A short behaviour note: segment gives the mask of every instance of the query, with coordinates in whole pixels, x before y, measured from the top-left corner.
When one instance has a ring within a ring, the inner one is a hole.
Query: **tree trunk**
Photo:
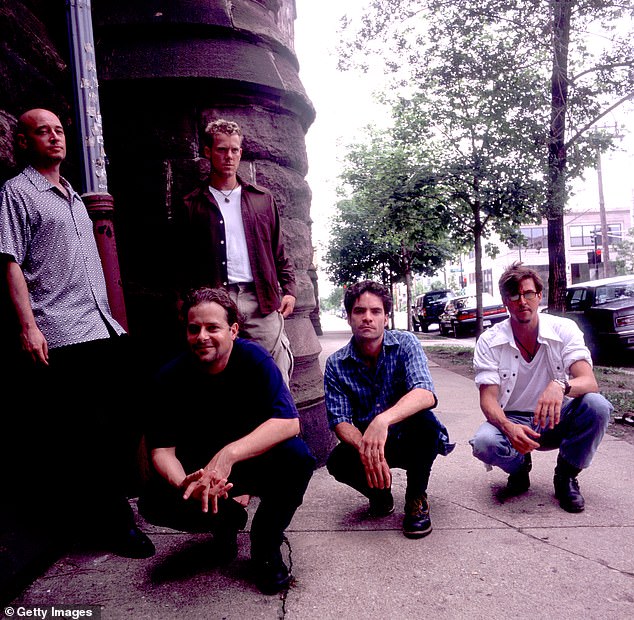
[[[547,218],[548,226],[549,277],[548,307],[554,311],[563,312],[565,308],[566,276],[566,269],[563,220],[566,201],[566,154],[565,136],[568,89],[567,67],[570,31],[570,20],[572,0],[553,0],[553,68],[551,80],[551,119],[548,162]]]
[[[476,339],[480,336],[483,331],[483,312],[482,293],[483,289],[482,282],[482,237],[483,227],[480,208],[480,201],[477,197],[479,190],[479,180],[476,176],[474,179],[474,191],[476,198],[473,206],[474,226],[473,232],[474,236],[475,270],[476,296],[476,328],[475,333]]]

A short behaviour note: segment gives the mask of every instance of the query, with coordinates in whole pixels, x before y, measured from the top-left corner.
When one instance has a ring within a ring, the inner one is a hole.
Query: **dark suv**
[[[434,291],[430,291],[421,295],[416,298],[413,311],[413,315],[414,331],[428,332],[430,324],[434,323],[438,324],[440,315],[443,311],[447,301],[455,297],[455,294],[450,290],[438,290]]]
[[[634,275],[620,276],[573,284],[567,288],[566,299],[566,316],[575,320],[584,332],[585,341],[595,360],[609,361],[615,358],[631,359],[634,348]]]

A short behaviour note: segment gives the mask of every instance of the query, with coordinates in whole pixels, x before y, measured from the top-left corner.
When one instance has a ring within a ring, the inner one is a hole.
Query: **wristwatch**
[[[564,395],[568,395],[571,389],[571,387],[568,381],[566,380],[554,379],[554,382],[558,384],[563,389],[564,393]]]

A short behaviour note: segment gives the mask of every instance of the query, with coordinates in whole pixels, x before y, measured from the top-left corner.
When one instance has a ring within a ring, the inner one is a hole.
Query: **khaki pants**
[[[260,311],[254,285],[250,284],[232,284],[227,287],[229,293],[244,318],[244,322],[239,336],[257,342],[270,352],[276,364],[282,373],[285,383],[289,386],[294,364],[294,360],[289,340],[284,328],[284,319],[280,313],[276,311],[264,316]]]

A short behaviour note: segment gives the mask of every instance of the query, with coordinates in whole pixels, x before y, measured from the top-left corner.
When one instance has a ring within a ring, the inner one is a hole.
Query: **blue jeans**
[[[589,393],[583,396],[570,400],[563,405],[559,424],[553,429],[536,429],[533,423],[533,414],[524,412],[505,412],[510,421],[528,426],[541,433],[539,450],[550,450],[559,448],[560,457],[571,466],[580,469],[586,469],[591,463],[594,455],[606,431],[613,406],[601,394]],[[488,465],[500,467],[504,471],[510,474],[517,472],[524,462],[524,456],[514,449],[504,433],[488,422],[484,422],[478,429],[470,442],[474,456]]]

